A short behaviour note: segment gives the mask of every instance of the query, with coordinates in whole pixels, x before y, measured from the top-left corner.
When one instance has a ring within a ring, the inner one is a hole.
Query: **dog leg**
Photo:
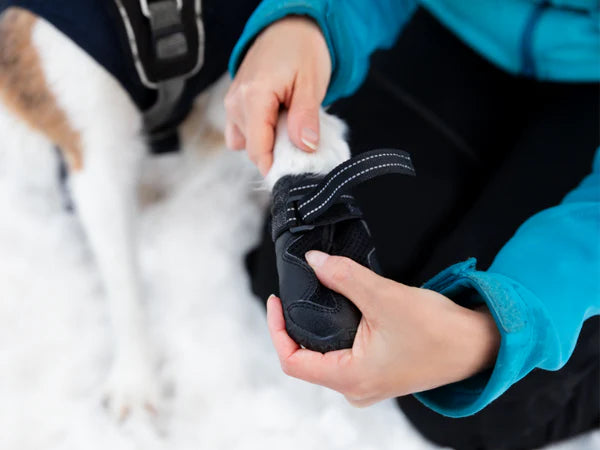
[[[107,387],[108,405],[112,413],[121,419],[133,408],[145,407],[151,409],[157,408],[158,392],[152,366],[142,308],[136,249],[134,225],[136,208],[138,170],[140,158],[145,149],[139,136],[127,139],[122,134],[117,142],[102,142],[94,145],[90,143],[84,147],[84,165],[81,170],[72,174],[71,186],[78,213],[85,229],[103,278],[110,310],[110,315],[115,336],[115,358]]]
[[[76,130],[81,151],[78,166],[71,165],[71,187],[76,208],[91,246],[104,283],[115,337],[115,356],[107,387],[109,411],[121,420],[130,412],[144,408],[154,410],[157,406],[159,391],[145,325],[141,297],[134,223],[137,209],[137,189],[139,166],[146,149],[141,132],[142,126],[141,116],[121,86],[86,54],[47,23],[39,20],[33,32],[33,39],[39,54],[46,82],[58,105],[67,117],[69,126]]]
[[[345,138],[347,128],[342,120],[321,110],[320,115],[320,141],[318,150],[313,153],[304,152],[296,147],[289,138],[287,130],[287,113],[281,113],[278,123],[274,148],[274,162],[266,177],[266,183],[271,190],[276,182],[285,175],[291,175],[307,173],[320,174],[325,175],[336,166],[350,157],[350,150]]]

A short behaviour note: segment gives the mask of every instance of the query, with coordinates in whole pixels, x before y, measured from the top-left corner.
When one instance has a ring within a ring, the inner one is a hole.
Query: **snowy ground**
[[[256,239],[265,198],[258,185],[255,171],[239,153],[223,151],[185,159],[169,157],[149,162],[149,175],[167,188],[160,199],[144,207],[140,216],[140,246],[150,327],[161,358],[160,374],[168,398],[159,417],[134,416],[122,425],[112,422],[101,406],[101,387],[111,359],[111,334],[100,280],[76,216],[63,212],[55,178],[55,156],[47,142],[0,112],[0,450],[62,449],[85,450],[173,449],[277,449],[431,449],[413,430],[391,401],[363,410],[351,408],[339,394],[283,376],[267,334],[263,310],[250,293],[241,257]],[[559,447],[565,449],[600,448],[600,435],[596,433]]]

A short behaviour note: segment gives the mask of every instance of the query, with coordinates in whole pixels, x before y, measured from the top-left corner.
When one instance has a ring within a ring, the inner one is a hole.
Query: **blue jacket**
[[[600,314],[600,148],[596,155],[593,172],[556,207],[538,213],[522,225],[514,236],[501,250],[488,271],[477,271],[474,259],[447,268],[424,286],[452,297],[464,290],[477,293],[473,301],[487,303],[503,338],[493,371],[416,395],[423,403],[442,414],[453,417],[475,414],[535,368],[557,370],[564,365],[572,353],[583,322],[592,315]],[[557,81],[583,81],[600,80],[600,1],[594,0],[421,0],[421,4],[477,51],[508,72]],[[234,73],[250,43],[261,30],[272,22],[289,14],[309,15],[320,25],[329,47],[333,63],[333,73],[325,103],[355,92],[368,71],[368,58],[375,49],[390,47],[417,5],[416,0],[265,0],[251,17],[230,58],[230,71]]]
[[[368,70],[368,58],[375,49],[389,47],[394,43],[403,26],[410,18],[419,2],[468,44],[498,66],[511,73],[522,74],[540,79],[560,81],[589,81],[600,80],[600,0],[373,0],[264,0],[251,17],[231,56],[230,71],[235,72],[248,46],[262,29],[274,21],[291,14],[309,15],[320,25],[329,47],[333,65],[333,73],[325,104],[354,92],[362,82]]]

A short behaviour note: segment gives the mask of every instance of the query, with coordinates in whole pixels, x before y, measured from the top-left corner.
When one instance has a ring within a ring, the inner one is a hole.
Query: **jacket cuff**
[[[535,342],[543,337],[535,335],[536,326],[533,321],[537,315],[533,311],[538,300],[514,281],[501,275],[487,272],[480,272],[475,269],[476,259],[471,259],[450,267],[439,274],[427,283],[423,287],[440,293],[466,306],[485,302],[497,325],[501,335],[501,342],[495,366],[491,369],[459,382],[416,394],[415,397],[428,407],[441,414],[450,417],[462,417],[475,414],[489,404],[530,371],[535,365],[530,356],[535,346]]]

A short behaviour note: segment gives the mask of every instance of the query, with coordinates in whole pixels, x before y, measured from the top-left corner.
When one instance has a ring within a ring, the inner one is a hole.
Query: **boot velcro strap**
[[[330,172],[310,193],[306,194],[298,206],[298,211],[303,221],[313,221],[326,212],[329,207],[341,196],[345,194],[355,186],[368,180],[382,175],[395,173],[397,174],[416,175],[409,154],[399,150],[374,150],[359,155],[339,165]]]
[[[354,218],[359,218],[363,215],[349,191],[355,186],[372,178],[393,173],[409,175],[416,175],[410,157],[406,152],[398,150],[376,150],[361,154],[337,166],[325,177],[312,174],[283,177],[275,186],[273,191],[274,197],[272,212],[272,234],[274,240],[285,231],[299,232],[316,227]]]

